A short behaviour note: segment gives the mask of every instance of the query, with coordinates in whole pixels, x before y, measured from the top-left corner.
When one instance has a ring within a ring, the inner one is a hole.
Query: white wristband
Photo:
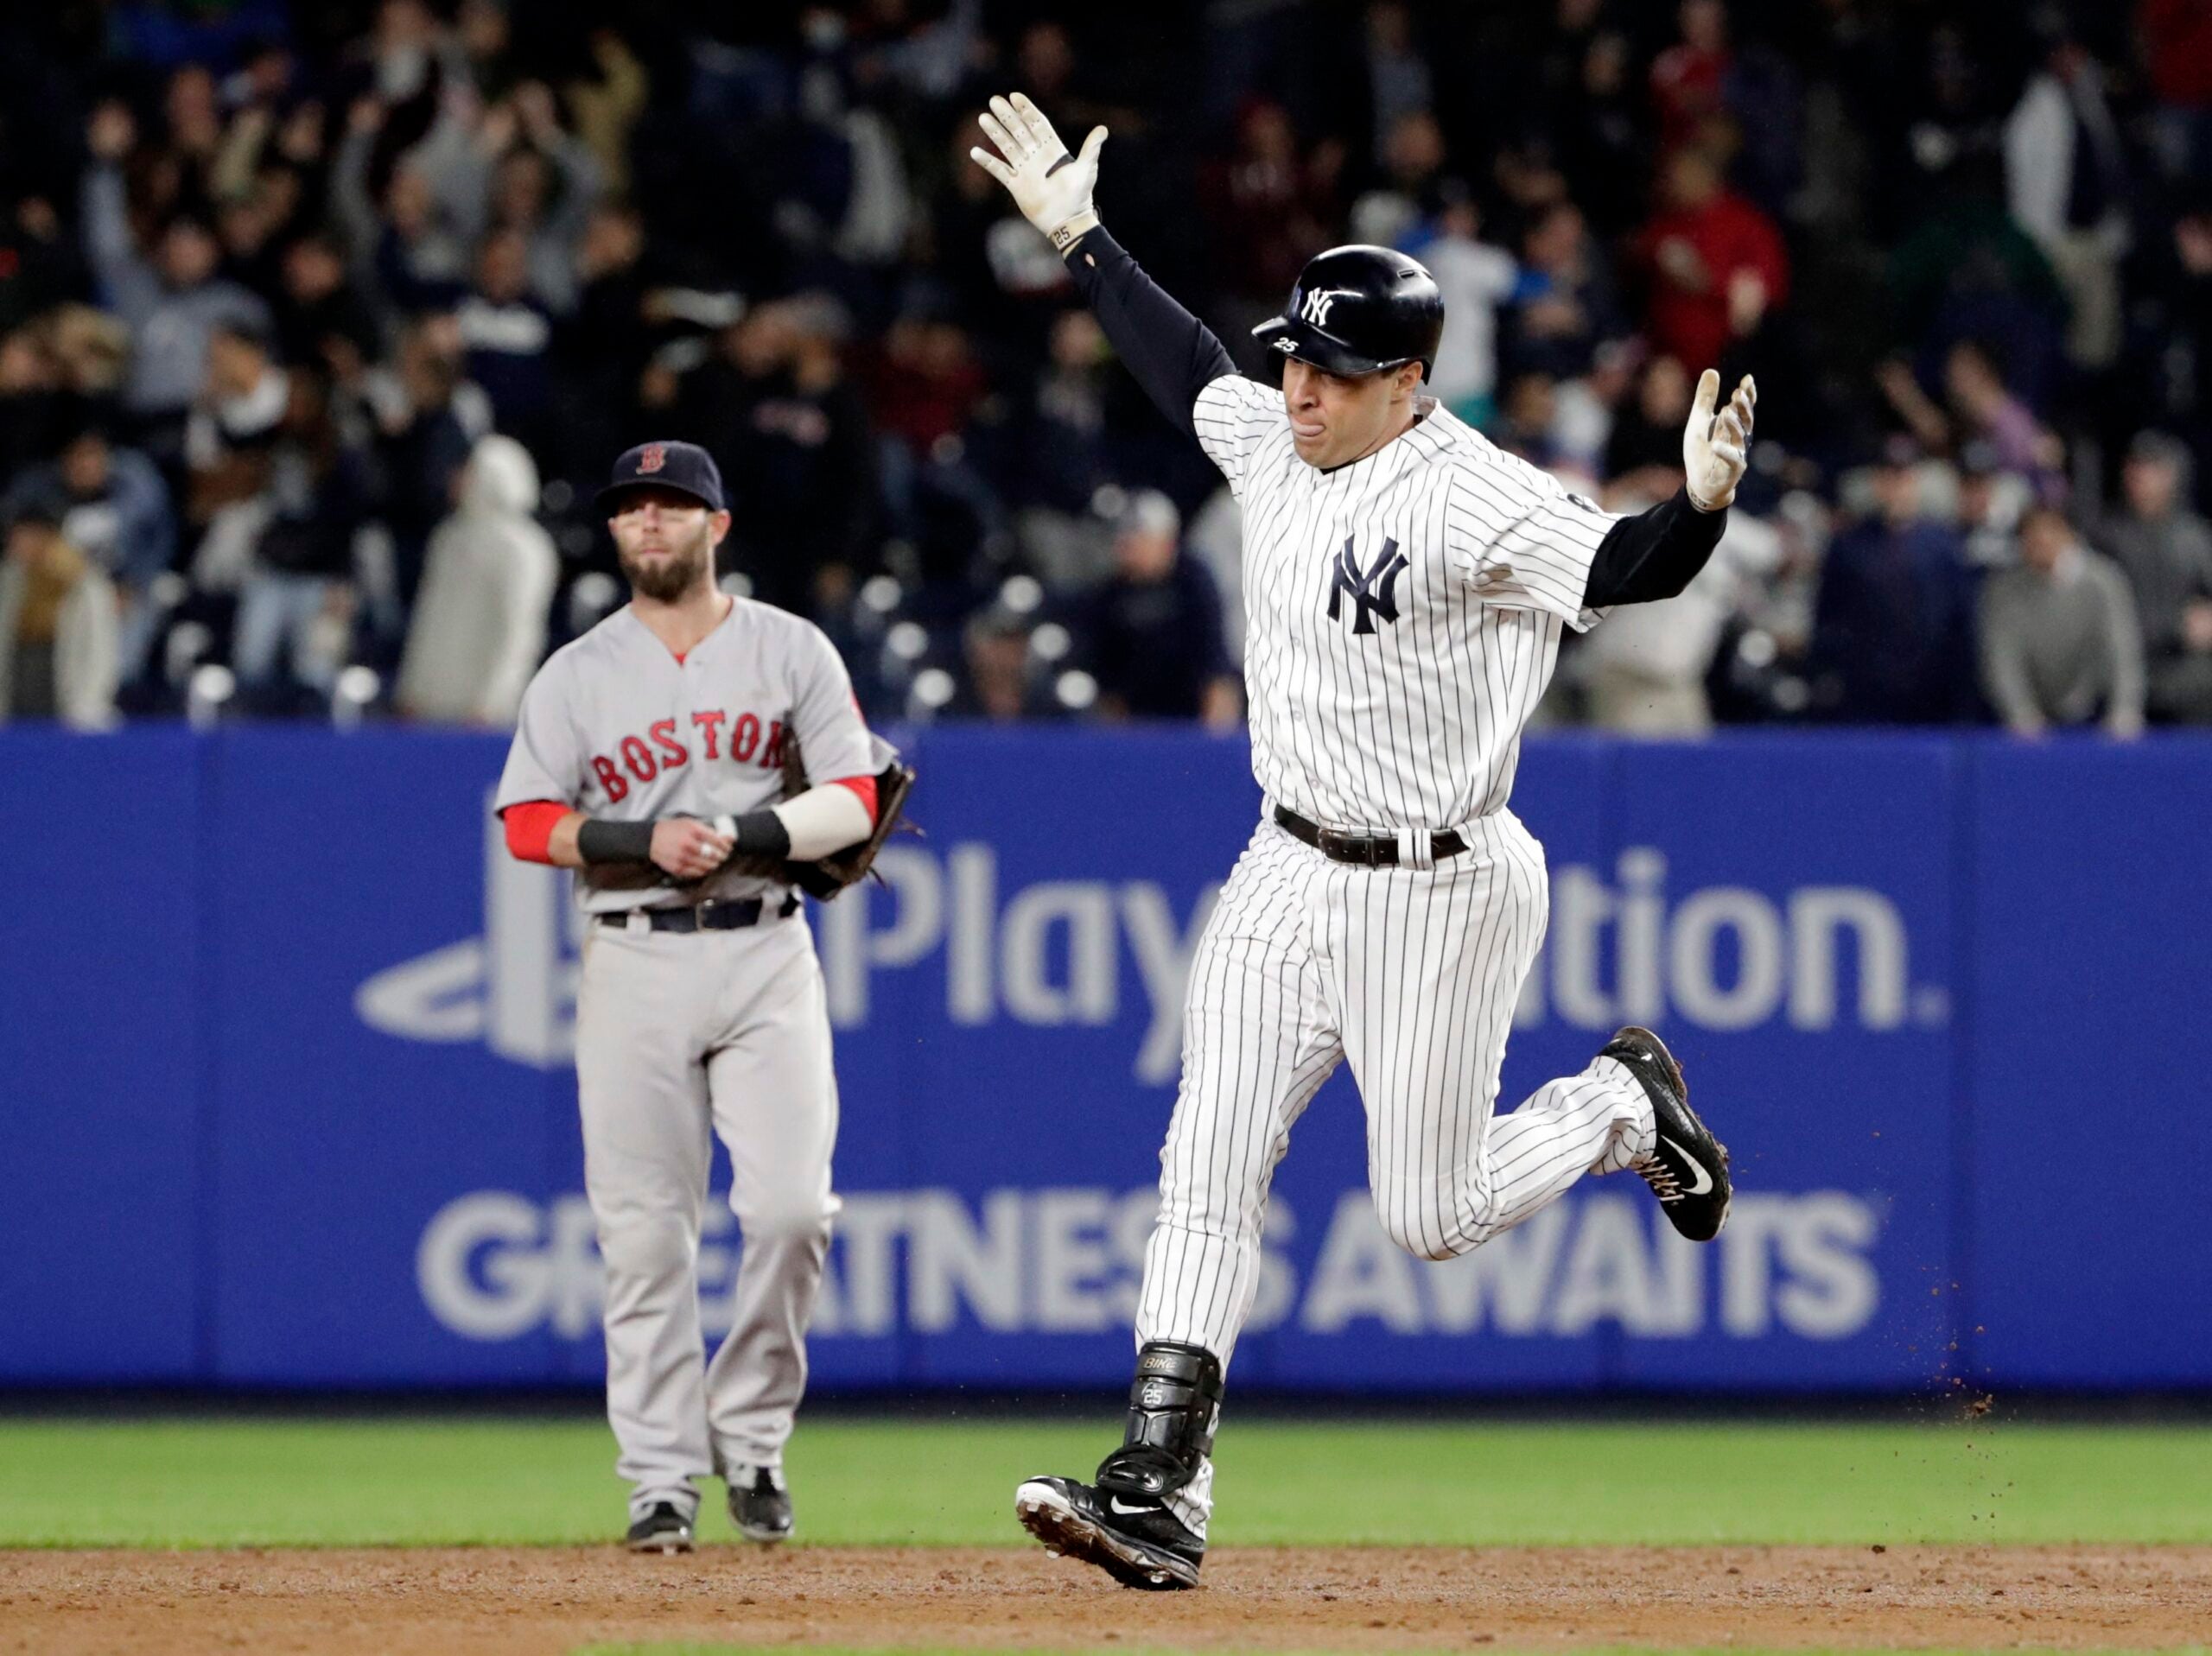
[[[1081,237],[1098,225],[1100,221],[1096,211],[1085,211],[1067,220],[1051,232],[1049,238],[1056,251],[1065,255]]]

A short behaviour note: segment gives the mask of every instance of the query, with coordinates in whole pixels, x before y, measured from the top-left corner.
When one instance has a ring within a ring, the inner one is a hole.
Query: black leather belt
[[[1274,820],[1294,837],[1321,851],[1324,855],[1338,862],[1368,866],[1395,866],[1401,860],[1396,835],[1370,836],[1344,834],[1321,827],[1279,804],[1274,810]],[[1433,855],[1439,860],[1458,854],[1468,848],[1459,833],[1449,830],[1432,834]]]
[[[733,901],[709,899],[694,906],[605,911],[595,917],[601,925],[626,927],[633,914],[644,914],[651,930],[683,934],[747,929],[767,918],[784,918],[798,911],[801,903],[796,895],[790,895],[777,907],[766,912],[764,898],[749,898]]]

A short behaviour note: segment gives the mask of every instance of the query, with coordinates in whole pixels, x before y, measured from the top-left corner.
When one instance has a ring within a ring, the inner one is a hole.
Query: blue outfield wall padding
[[[321,731],[247,726],[225,735],[215,858],[220,898],[213,923],[221,971],[212,1012],[222,1056],[216,1119],[216,1379],[264,1384],[458,1384],[541,1381],[556,1374],[561,1341],[550,1319],[502,1339],[454,1338],[416,1287],[423,1229],[448,1191],[515,1188],[538,1198],[582,1186],[571,1077],[553,1028],[564,950],[561,910],[550,900],[551,871],[515,869],[523,894],[509,907],[486,871],[495,853],[500,879],[513,867],[487,835],[488,796],[502,745],[467,735],[378,731],[340,742]],[[486,924],[497,925],[513,967],[505,979],[485,971]]]
[[[1955,747],[1943,739],[1836,735],[1819,742],[1756,737],[1700,746],[1614,745],[1619,826],[1616,841],[1618,1012],[1670,1034],[1693,1093],[1732,1152],[1738,1195],[1727,1228],[1712,1248],[1694,1248],[1708,1298],[1698,1339],[1643,1338],[1624,1344],[1622,1380],[1658,1387],[1915,1388],[1956,1374],[1949,1202],[1955,1174],[1949,1133],[1955,1041],[1950,834],[1956,800]],[[1555,897],[1554,950],[1570,942]],[[1648,968],[1624,939],[1648,932]],[[1646,902],[1664,919],[1639,927],[1635,910]],[[1630,981],[1649,983],[1649,1005],[1631,999]]]
[[[2212,1073],[2212,741],[2198,739],[2117,747],[2081,739],[2026,748],[1990,742],[1974,749],[1976,928],[1982,941],[1970,1067],[1976,1097],[1967,1196],[1974,1221],[1974,1348],[1980,1372],[1996,1385],[2084,1388],[2212,1386],[2212,1136],[2205,1079]]]
[[[1551,921],[1504,1062],[1500,1107],[1586,1064],[1619,1023],[1654,1024],[1683,1057],[1696,1101],[1734,1151],[1738,1206],[1717,1246],[1682,1244],[1632,1176],[1586,1180],[1535,1221],[1458,1261],[1418,1262],[1384,1239],[1367,1196],[1367,1126],[1358,1092],[1340,1071],[1297,1124],[1269,1205],[1254,1316],[1235,1358],[1239,1384],[1295,1391],[1936,1393],[1958,1385],[2212,1387],[2205,1144],[2191,1102],[2212,1056],[2203,1006],[2212,914],[2212,742],[2011,746],[1993,738],[1826,733],[1644,746],[1573,735],[1527,744],[1514,807],[1548,847]],[[0,1383],[137,1381],[349,1388],[590,1384],[601,1372],[599,1278],[574,1109],[573,994],[580,931],[557,873],[508,859],[487,807],[505,743],[464,733],[131,729],[98,739],[0,731],[0,828],[28,871],[0,925],[9,970],[0,1010]],[[819,1391],[1118,1385],[1177,1075],[1189,955],[1259,811],[1243,743],[1191,731],[939,728],[914,738],[921,837],[894,841],[876,885],[811,910],[836,1030],[843,1209],[812,1345]],[[720,1156],[701,1247],[705,1324],[721,1329],[738,1248]]]
[[[199,903],[204,746],[182,729],[147,729],[111,739],[14,728],[0,733],[0,853],[10,888],[0,905],[0,1379],[31,1383],[93,1379],[133,1382],[194,1379],[205,1307],[200,1203],[208,1151],[201,1120],[208,1029]]]

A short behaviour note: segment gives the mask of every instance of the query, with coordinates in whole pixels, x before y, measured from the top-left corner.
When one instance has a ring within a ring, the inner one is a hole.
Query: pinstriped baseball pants
[[[1161,1206],[1147,1251],[1135,1337],[1185,1342],[1210,1348],[1226,1367],[1256,1290],[1268,1189],[1297,1119],[1340,1060],[1349,1060],[1365,1106],[1370,1183],[1379,1221],[1392,1240],[1424,1259],[1455,1257],[1532,1216],[1587,1171],[1618,1171],[1650,1148],[1654,1129],[1649,1101],[1626,1069],[1609,1058],[1543,1087],[1510,1114],[1492,1117],[1514,1006],[1548,923],[1548,891],[1541,847],[1508,810],[1461,830],[1471,849],[1430,869],[1342,866],[1263,821],[1238,861],[1198,948],[1188,987],[1181,1088],[1162,1154]]]

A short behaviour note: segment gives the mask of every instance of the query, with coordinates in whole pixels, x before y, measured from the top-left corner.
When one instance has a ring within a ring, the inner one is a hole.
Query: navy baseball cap
[[[594,504],[603,512],[615,510],[623,493],[641,486],[657,486],[691,496],[713,511],[725,510],[722,483],[714,459],[698,445],[673,441],[646,442],[626,450],[616,461],[610,482],[597,492]]]

